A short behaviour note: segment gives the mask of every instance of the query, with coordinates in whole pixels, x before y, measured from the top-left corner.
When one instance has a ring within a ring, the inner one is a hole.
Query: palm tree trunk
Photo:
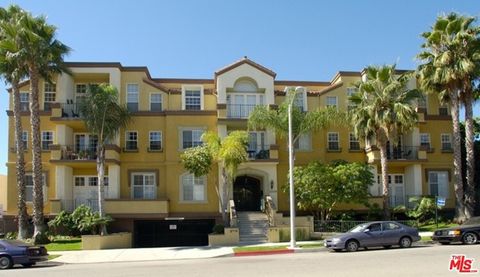
[[[465,221],[465,215],[464,194],[462,174],[461,146],[461,135],[460,131],[459,110],[459,98],[458,94],[455,89],[451,94],[451,109],[453,129],[453,144],[454,166],[454,187],[456,199],[455,217],[455,221],[460,222]]]
[[[471,90],[467,89],[465,92],[465,97],[464,101],[465,107],[465,132],[466,136],[465,140],[466,156],[466,182],[467,182],[465,194],[465,214],[467,218],[474,216],[475,208],[476,197],[475,190],[475,166],[474,143],[474,135],[473,112],[473,94]]]
[[[105,165],[105,148],[103,144],[99,144],[97,148],[97,158],[98,188],[98,211],[101,218],[105,217],[104,201],[105,197],[104,192],[104,187]],[[100,227],[100,235],[106,235],[107,233],[106,227],[103,223]]]
[[[380,139],[378,144],[380,151],[380,158],[382,182],[383,198],[383,204],[384,220],[390,220],[391,215],[390,212],[389,198],[388,181],[388,171],[387,154],[386,143],[380,142]]]
[[[16,144],[15,142],[16,158],[16,170],[17,188],[18,192],[17,197],[17,206],[18,212],[17,216],[18,220],[18,234],[17,238],[21,240],[28,238],[28,215],[26,205],[26,198],[25,175],[24,146],[22,138],[23,128],[22,129],[20,110],[20,96],[18,82],[16,82],[12,84],[13,102],[13,110],[15,126],[15,136]]]
[[[228,195],[229,197],[228,188],[228,175],[226,171],[226,169],[223,165],[222,170],[222,191],[220,199],[221,213],[223,221],[226,227],[227,225],[228,227],[229,219],[226,213],[228,202]]]
[[[44,197],[43,192],[42,171],[41,148],[40,126],[39,103],[39,75],[34,66],[30,66],[29,71],[31,90],[30,108],[31,116],[30,116],[32,143],[32,157],[33,197],[33,211],[34,233],[33,237],[35,244],[43,243],[47,239],[45,235],[46,228],[44,220]]]

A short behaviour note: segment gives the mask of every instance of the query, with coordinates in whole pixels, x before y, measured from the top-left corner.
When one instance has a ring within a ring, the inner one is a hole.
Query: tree
[[[476,18],[461,16],[455,13],[451,13],[443,16],[439,16],[429,32],[421,34],[425,40],[422,45],[423,51],[418,56],[422,63],[417,69],[422,88],[428,92],[437,95],[442,103],[449,104],[452,116],[453,131],[454,173],[456,204],[456,220],[462,221],[473,215],[475,203],[474,165],[473,105],[474,93],[474,82],[478,81],[480,69],[479,37],[480,31],[479,27],[471,26]],[[465,107],[466,131],[466,160],[467,169],[466,174],[467,184],[464,192],[462,181],[462,164],[459,111],[462,100]]]
[[[232,131],[229,135],[222,139],[216,133],[210,132],[206,132],[202,137],[203,145],[187,149],[181,156],[182,163],[186,169],[197,177],[203,176],[209,173],[213,162],[217,162],[221,167],[222,179],[221,184],[215,188],[220,201],[221,215],[226,226],[228,223],[228,218],[226,214],[230,192],[230,188],[239,165],[247,160],[248,133],[244,131]]]
[[[364,139],[368,140],[375,138],[376,144],[380,151],[380,158],[383,193],[383,201],[384,219],[390,219],[388,177],[387,142],[397,143],[399,135],[406,133],[414,127],[417,121],[417,114],[412,103],[421,95],[419,91],[415,90],[408,90],[407,83],[411,77],[409,73],[398,76],[395,69],[395,65],[378,66],[370,66],[365,69],[366,73],[366,80],[357,84],[358,92],[351,96],[350,99],[355,106],[350,112],[351,124],[354,130],[355,135],[360,139]]]
[[[126,127],[130,121],[131,116],[126,106],[120,105],[118,99],[118,91],[114,86],[106,84],[102,84],[98,86],[89,85],[86,96],[83,103],[80,103],[80,111],[88,131],[92,134],[97,136],[98,141],[96,150],[97,154],[98,194],[98,205],[100,218],[105,217],[104,204],[104,186],[105,164],[105,146],[109,143],[118,135],[120,129]],[[106,226],[101,224],[100,234],[106,235]]]
[[[333,209],[340,203],[356,203],[367,204],[369,196],[368,187],[373,184],[373,175],[370,170],[368,165],[359,163],[348,163],[344,161],[338,161],[328,164],[324,164],[314,161],[305,166],[298,166],[294,168],[294,186],[297,204],[299,208],[313,213],[315,217],[324,220],[328,220]],[[284,188],[285,192],[289,190],[288,183]]]
[[[50,82],[52,75],[63,72],[68,72],[63,63],[63,57],[68,53],[70,49],[55,38],[56,34],[56,27],[52,25],[47,24],[45,17],[41,16],[34,17],[29,13],[22,10],[22,15],[19,20],[18,39],[16,42],[18,51],[12,54],[15,58],[18,65],[27,68],[30,84],[30,115],[32,146],[32,166],[33,188],[33,214],[34,232],[33,236],[35,244],[44,242],[48,239],[45,233],[47,229],[44,220],[43,205],[44,199],[43,192],[41,150],[40,124],[39,105],[39,80],[41,76],[46,82]]]
[[[23,137],[22,139],[23,130],[21,122],[20,107],[20,93],[19,89],[21,80],[25,79],[27,72],[25,67],[21,66],[15,58],[13,54],[19,51],[16,42],[18,37],[19,19],[22,15],[22,10],[17,6],[10,6],[6,9],[0,7],[0,75],[11,87],[11,91],[13,98],[13,111],[15,130],[15,141],[16,163],[17,201],[17,207],[18,211],[17,215],[18,225],[18,239],[26,239],[28,235],[28,216],[26,204],[25,169],[24,150]]]

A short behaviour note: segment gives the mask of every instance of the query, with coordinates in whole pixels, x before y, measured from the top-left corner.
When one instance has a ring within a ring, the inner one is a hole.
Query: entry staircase
[[[267,233],[269,224],[268,218],[266,214],[261,212],[237,212],[240,243],[243,244],[249,244],[264,243],[268,241],[267,237]]]

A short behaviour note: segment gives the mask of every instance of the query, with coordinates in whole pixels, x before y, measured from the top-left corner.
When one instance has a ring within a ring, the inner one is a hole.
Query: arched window
[[[241,78],[236,81],[234,85],[234,91],[237,92],[256,92],[259,90],[255,81],[249,78]]]

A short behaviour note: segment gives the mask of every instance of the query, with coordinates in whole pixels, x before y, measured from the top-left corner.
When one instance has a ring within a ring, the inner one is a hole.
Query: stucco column
[[[70,167],[61,165],[55,166],[55,184],[56,198],[62,201],[62,209],[69,211],[73,210],[73,169]]]
[[[108,194],[106,194],[106,198],[113,199],[119,199],[120,197],[120,166],[118,165],[109,165],[108,168],[108,183],[109,181],[108,188]]]
[[[372,185],[369,189],[372,196],[377,196],[381,195],[380,193],[380,189],[377,176],[378,176],[377,166],[375,165],[370,165],[370,170],[374,177],[374,181]]]
[[[63,146],[66,145],[73,145],[73,133],[72,128],[69,127],[65,125],[56,125],[56,143]]]

